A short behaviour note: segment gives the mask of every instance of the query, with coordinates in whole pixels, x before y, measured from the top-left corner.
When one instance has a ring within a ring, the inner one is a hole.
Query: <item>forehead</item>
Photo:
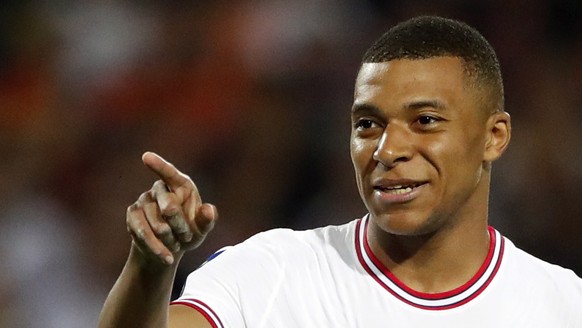
[[[461,101],[468,101],[472,94],[467,89],[465,70],[462,60],[456,57],[436,57],[432,58],[414,60],[408,59],[402,59],[379,63],[364,63],[359,71],[355,86],[355,103],[370,103],[379,106],[383,103],[390,102],[406,102],[430,99],[438,100],[451,106]]]

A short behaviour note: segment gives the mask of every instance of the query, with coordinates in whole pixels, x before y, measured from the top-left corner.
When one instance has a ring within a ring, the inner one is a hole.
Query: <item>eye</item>
[[[355,128],[359,130],[363,130],[373,128],[376,124],[375,122],[369,119],[358,119],[355,124]]]
[[[438,119],[432,116],[424,115],[422,116],[420,116],[417,120],[420,125],[427,125],[435,123],[439,120]]]
[[[412,126],[419,131],[426,132],[433,132],[440,131],[444,126],[441,124],[448,121],[444,117],[424,113],[426,114],[421,114],[417,116],[412,123]]]

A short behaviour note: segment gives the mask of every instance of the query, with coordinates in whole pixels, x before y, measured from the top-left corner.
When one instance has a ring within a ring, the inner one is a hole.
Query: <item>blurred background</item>
[[[577,0],[407,1],[308,0],[202,1],[57,0],[51,1],[4,1],[0,6],[0,255],[0,327],[65,327],[94,326],[102,304],[123,265],[131,241],[125,229],[125,209],[156,180],[139,159],[145,150],[157,151],[193,177],[205,200],[218,206],[222,219],[201,249],[190,253],[182,262],[175,287],[178,292],[185,276],[218,247],[238,243],[256,232],[275,227],[305,228],[347,222],[366,213],[357,193],[349,155],[349,114],[353,84],[362,54],[371,43],[393,24],[418,14],[438,14],[463,20],[478,28],[498,51],[506,86],[506,107],[513,117],[513,139],[509,151],[495,166],[490,223],[528,252],[582,273],[582,4]]]

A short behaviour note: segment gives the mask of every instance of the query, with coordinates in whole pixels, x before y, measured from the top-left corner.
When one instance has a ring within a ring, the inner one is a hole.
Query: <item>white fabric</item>
[[[582,327],[582,280],[571,271],[542,261],[520,250],[490,227],[491,245],[489,256],[475,277],[465,285],[447,293],[425,294],[414,291],[405,286],[377,261],[367,248],[365,233],[367,218],[339,226],[332,226],[306,231],[279,229],[261,233],[226,251],[188,276],[183,295],[173,303],[184,304],[199,309],[215,327],[470,327]]]

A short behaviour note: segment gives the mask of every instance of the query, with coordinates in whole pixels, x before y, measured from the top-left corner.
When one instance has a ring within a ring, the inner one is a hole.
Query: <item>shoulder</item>
[[[192,305],[207,304],[209,315],[216,313],[216,317],[221,319],[225,326],[257,326],[264,325],[263,318],[271,320],[288,320],[287,316],[305,312],[304,307],[308,304],[317,304],[317,298],[328,293],[334,280],[330,278],[330,272],[340,272],[345,266],[340,254],[350,254],[344,250],[349,247],[353,248],[353,236],[357,220],[343,225],[323,227],[309,230],[297,231],[289,229],[274,229],[259,233],[237,245],[226,248],[188,276],[184,290],[178,301]]]
[[[259,233],[250,238],[244,242],[256,242],[260,243],[267,242],[278,242],[276,243],[285,242],[305,242],[328,241],[343,240],[353,232],[357,220],[355,220],[342,225],[330,225],[313,229],[305,230],[295,230],[284,228],[278,228]]]
[[[206,263],[212,262],[212,266],[219,263],[223,264],[228,263],[236,265],[246,262],[269,264],[271,266],[296,259],[304,262],[308,259],[307,254],[316,254],[328,252],[345,253],[353,247],[353,241],[357,219],[342,225],[332,225],[306,230],[294,230],[286,228],[279,228],[257,233],[239,244],[222,248],[209,257]]]
[[[517,247],[510,241],[506,238],[507,250],[507,265],[514,279],[521,283],[515,287],[521,286],[547,299],[572,304],[582,304],[582,279],[571,270],[548,262],[536,257]]]
[[[516,263],[519,271],[524,274],[532,275],[536,278],[539,278],[546,281],[558,280],[558,283],[571,283],[578,284],[582,283],[582,278],[578,277],[572,270],[550,263],[535,256],[517,247],[511,241],[507,240],[508,247],[512,253],[512,258]]]
[[[295,230],[283,228],[274,229],[259,233],[253,236],[242,243],[232,249],[251,250],[261,249],[263,252],[267,252],[281,256],[286,256],[307,251],[313,252],[337,250],[350,247],[352,246],[354,233],[357,219],[348,223],[341,225],[331,225],[308,230]]]

